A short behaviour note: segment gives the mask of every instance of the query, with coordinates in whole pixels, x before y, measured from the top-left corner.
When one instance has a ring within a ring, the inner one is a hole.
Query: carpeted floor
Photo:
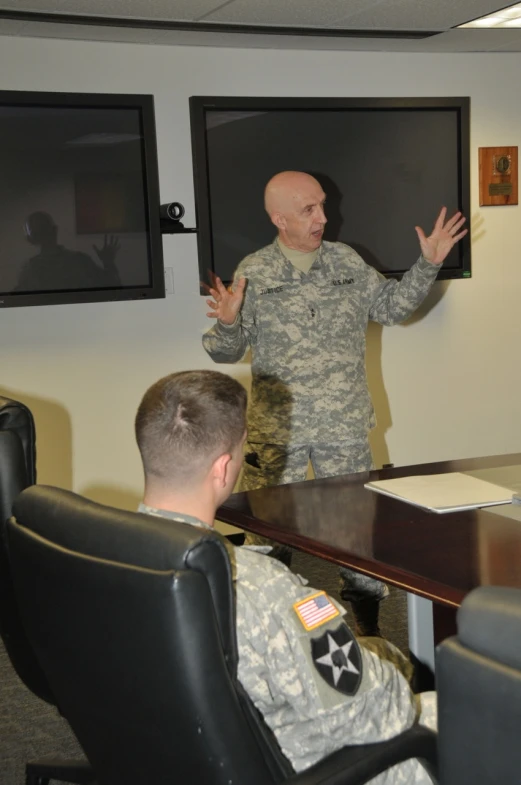
[[[31,693],[20,680],[14,671],[1,640],[0,641],[0,785],[25,785],[25,762],[47,756],[53,756],[61,758],[84,758],[83,754],[66,721],[59,715],[55,709]]]
[[[408,656],[408,642],[407,601],[405,592],[394,587],[390,587],[390,596],[380,604],[380,628],[383,635],[399,648]],[[342,602],[338,592],[339,584],[338,567],[329,562],[295,550],[292,559],[292,570],[306,578],[311,586],[320,590],[324,590],[336,599]],[[349,604],[343,603],[347,611],[346,622],[353,628],[354,624]]]

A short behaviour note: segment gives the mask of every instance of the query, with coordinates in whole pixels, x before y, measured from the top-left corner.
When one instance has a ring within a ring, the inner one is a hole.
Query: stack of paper
[[[396,498],[437,513],[442,513],[508,503],[512,501],[512,490],[508,488],[461,473],[456,472],[431,475],[421,475],[370,482],[364,486],[369,489]]]

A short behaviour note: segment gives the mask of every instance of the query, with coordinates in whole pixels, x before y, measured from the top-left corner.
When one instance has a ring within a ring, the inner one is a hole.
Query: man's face
[[[287,201],[287,207],[284,211],[279,213],[280,219],[279,231],[281,241],[288,247],[304,252],[311,252],[319,248],[322,240],[325,225],[327,221],[324,210],[326,196],[317,181],[309,183],[295,191]]]

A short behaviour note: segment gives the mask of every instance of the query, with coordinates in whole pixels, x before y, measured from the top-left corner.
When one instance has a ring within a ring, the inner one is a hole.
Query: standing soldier
[[[306,173],[289,171],[276,174],[265,187],[265,208],[279,234],[273,243],[244,259],[237,268],[232,289],[226,289],[218,277],[210,291],[208,316],[218,321],[203,337],[203,346],[216,363],[237,363],[249,347],[252,352],[252,386],[248,422],[248,437],[241,491],[305,480],[310,459],[316,478],[367,471],[373,466],[367,433],[376,425],[368,388],[365,367],[366,332],[369,320],[390,326],[408,319],[426,297],[448,252],[468,231],[462,228],[465,219],[459,212],[446,221],[446,208],[442,209],[429,238],[416,226],[422,255],[401,280],[387,279],[366,263],[353,249],[343,243],[323,241],[325,195],[318,181]],[[359,635],[378,635],[378,604],[390,591],[384,583],[341,567],[341,598],[351,602]],[[288,549],[275,548],[274,554],[284,559]],[[260,538],[248,534],[247,542],[261,542]]]

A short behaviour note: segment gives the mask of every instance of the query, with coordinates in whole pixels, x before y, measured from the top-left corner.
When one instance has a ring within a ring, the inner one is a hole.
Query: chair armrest
[[[291,777],[286,781],[288,785],[363,785],[392,766],[396,764],[412,758],[419,758],[435,783],[437,775],[437,734],[421,725],[416,725],[401,734],[387,741],[359,746],[345,747],[328,756],[310,768]]]

